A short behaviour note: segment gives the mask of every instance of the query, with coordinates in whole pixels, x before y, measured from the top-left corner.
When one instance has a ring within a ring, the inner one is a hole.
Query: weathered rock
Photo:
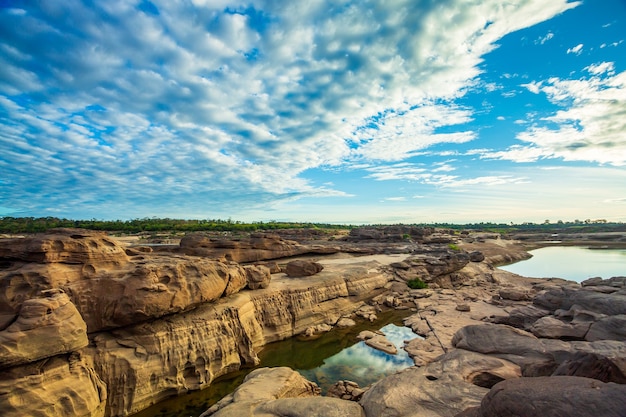
[[[397,353],[397,349],[395,345],[388,340],[385,336],[378,334],[370,338],[365,339],[365,344],[373,348],[389,354],[393,355]]]
[[[126,269],[100,273],[87,279],[83,279],[69,283],[61,287],[66,291],[84,318],[90,332],[124,326],[171,314],[187,311],[203,303],[217,301],[220,297],[233,294],[244,288],[248,283],[246,271],[239,265],[231,265],[213,260],[175,257],[156,257],[132,264]]]
[[[596,379],[605,382],[613,382],[622,384],[626,383],[626,366],[624,366],[624,358],[610,358],[606,356],[591,352],[577,352],[569,359],[563,361],[553,373],[552,375],[567,376],[577,376]]]
[[[527,301],[531,299],[530,295],[527,290],[519,288],[504,288],[499,291],[499,296],[503,299],[515,301]]]
[[[295,260],[287,263],[285,271],[288,277],[302,277],[311,276],[316,274],[322,271],[324,267],[320,264],[316,262],[301,260]]]
[[[517,307],[511,310],[507,316],[501,316],[491,317],[489,321],[496,324],[503,324],[527,330],[539,319],[550,314],[550,311],[531,305],[525,306]]]
[[[224,258],[230,261],[241,262],[255,262],[265,260],[269,260],[298,255],[309,252],[308,248],[301,245],[296,242],[282,239],[278,234],[258,233],[251,234],[249,238],[241,238],[236,240],[218,239],[202,233],[192,233],[183,237],[180,242],[180,248],[185,254],[213,258]]]
[[[247,279],[247,285],[249,289],[254,290],[268,287],[270,283],[271,279],[270,269],[266,266],[260,265],[256,265],[254,266],[245,266],[246,275]]]
[[[298,373],[288,368],[263,368],[252,371],[245,379],[243,384],[238,387],[234,392],[220,401],[200,416],[231,417],[274,416],[279,417],[288,415],[294,417],[363,417],[363,410],[356,402],[344,401],[336,398],[318,397],[319,389],[316,384],[306,380]]]
[[[485,256],[482,252],[478,251],[473,251],[469,253],[471,263],[472,262],[481,262],[485,260]]]
[[[87,346],[88,342],[86,329],[86,325],[79,313],[66,294],[58,290],[50,290],[42,294],[41,298],[35,298],[24,301],[16,321],[0,332],[0,368],[10,366],[32,362],[58,354],[71,352]]]
[[[538,415],[545,417],[559,417],[563,416],[574,417],[622,417],[626,408],[626,385],[610,383],[604,383],[597,380],[585,378],[563,376],[556,377],[519,378],[503,381],[494,386],[484,398],[479,408],[472,414],[464,414],[464,416],[473,415],[479,417],[506,417],[510,416],[525,417],[534,417]]]
[[[569,310],[572,306],[576,305],[580,308],[594,312],[609,315],[621,315],[626,314],[626,295],[620,294],[605,294],[583,289],[584,290],[563,287],[550,289],[541,294],[538,294],[533,300],[534,304],[547,309],[553,312],[558,309]]]
[[[471,307],[469,303],[458,303],[455,308],[458,311],[464,312],[468,312],[471,311]]]
[[[70,355],[57,356],[27,365],[14,367],[0,371],[0,409],[3,417],[39,416],[44,417],[70,416],[91,417],[105,417],[105,406],[107,397],[106,386],[99,377],[91,364],[81,354],[75,353]]]
[[[363,396],[360,402],[368,417],[417,416],[451,416],[469,407],[478,405],[488,389],[475,384],[489,385],[505,378],[518,376],[520,371],[515,365],[487,356],[459,350],[446,355],[439,360],[421,368],[409,368],[386,378],[374,384]]]
[[[578,340],[584,340],[587,333],[590,327],[591,323],[567,323],[553,317],[549,316],[547,317],[543,317],[538,320],[531,326],[530,330],[536,337],[555,339]]]
[[[327,396],[341,399],[351,401],[359,401],[362,397],[366,390],[359,387],[359,385],[355,382],[342,380],[337,382],[332,386],[328,389]]]
[[[529,333],[505,325],[473,325],[464,327],[455,333],[452,342],[455,347],[492,355],[511,361],[521,366],[524,376],[543,376],[552,374],[559,365],[567,360],[571,360],[579,352],[591,353],[608,358],[619,367],[621,372],[626,372],[626,346],[623,342],[607,340],[593,342],[579,341],[568,342],[551,339],[539,339]]]
[[[356,322],[352,319],[347,317],[343,317],[339,319],[340,320],[336,323],[336,327],[341,328],[343,328],[352,327],[356,325]]]
[[[7,262],[50,263],[71,264],[69,265],[95,264],[111,266],[117,266],[125,264],[128,260],[124,248],[104,233],[79,229],[52,229],[48,233],[33,235],[25,238],[7,239],[0,239],[0,258]]]
[[[592,324],[585,336],[585,340],[591,341],[604,340],[613,340],[626,341],[626,315],[622,314],[618,315],[602,318]]]

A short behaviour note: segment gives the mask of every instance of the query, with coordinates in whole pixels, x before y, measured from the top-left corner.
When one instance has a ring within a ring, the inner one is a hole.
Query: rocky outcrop
[[[471,352],[457,350],[424,367],[409,368],[375,383],[363,396],[360,402],[367,417],[418,416],[424,415],[433,416],[451,416],[470,407],[477,406],[488,390],[484,387],[507,378],[519,376],[519,368],[510,363]]]
[[[216,238],[202,233],[195,233],[187,235],[180,240],[180,248],[182,252],[188,255],[200,256],[217,259],[222,258],[227,260],[241,263],[244,262],[253,262],[283,258],[308,253],[310,249],[294,241],[289,240],[285,240],[278,235],[266,233],[253,233],[248,237],[244,237],[237,239]]]
[[[317,385],[307,380],[291,369],[282,367],[283,368],[263,368],[252,371],[245,379],[243,383],[231,394],[227,396],[201,415],[201,417],[256,416],[270,417],[274,416],[279,417],[288,415],[294,417],[360,417],[364,415],[360,406],[356,403],[335,398],[318,397],[320,391]]]
[[[285,273],[290,277],[302,277],[311,276],[316,274],[322,271],[324,267],[317,262],[310,261],[304,260],[295,260],[287,263],[285,270]]]
[[[107,388],[88,358],[78,353],[56,356],[35,363],[0,370],[0,407],[3,417],[39,416],[44,417],[71,416],[90,417],[103,417],[106,413]]]
[[[340,318],[347,317],[362,305],[362,301],[378,294],[390,279],[377,262],[333,266],[305,280],[293,280],[280,275],[273,280],[267,267],[160,252],[124,250],[122,245],[103,234],[70,230],[58,230],[51,236],[33,236],[21,239],[0,241],[3,256],[0,273],[0,339],[0,366],[15,366],[4,370],[7,381],[25,376],[36,407],[38,395],[50,404],[62,404],[65,397],[45,375],[62,375],[70,383],[78,378],[82,387],[73,395],[85,399],[81,408],[99,416],[100,408],[105,415],[120,416],[131,414],[173,394],[205,388],[216,378],[245,366],[258,364],[256,352],[265,344],[303,333],[313,326],[334,326]],[[0,408],[5,409],[18,397],[0,396]],[[77,357],[89,360],[82,369],[79,361],[67,359]],[[37,364],[37,377],[33,377],[29,363]],[[57,413],[63,415],[81,415],[81,411]],[[265,235],[254,239],[276,240]],[[264,244],[269,242],[256,242],[257,250]],[[45,367],[55,363],[54,372]]]
[[[575,417],[622,417],[626,408],[626,385],[610,383],[604,383],[597,380],[570,376],[571,377],[554,377],[520,378],[503,381],[492,388],[482,401],[480,406],[457,415],[456,417],[502,417],[506,416],[533,417],[539,415],[547,417],[558,417],[562,416]]]
[[[431,227],[397,226],[387,226],[385,227],[360,227],[351,229],[347,240],[352,242],[383,241],[405,241],[409,239],[417,241],[423,241],[425,237],[432,235],[435,230]]]
[[[85,322],[67,295],[59,290],[50,290],[43,293],[41,298],[35,298],[24,301],[16,320],[0,333],[0,368],[32,362],[55,355],[74,351],[87,346],[88,342]]]

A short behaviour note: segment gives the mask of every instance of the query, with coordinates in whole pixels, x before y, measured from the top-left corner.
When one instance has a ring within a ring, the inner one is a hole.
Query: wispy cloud
[[[626,119],[624,115],[626,108],[626,72],[615,73],[614,64],[609,61],[587,66],[588,76],[578,79],[568,79],[551,78],[547,80],[535,81],[525,85],[531,92],[538,94],[543,93],[553,103],[564,108],[534,123],[529,129],[521,133],[516,137],[528,145],[515,145],[504,151],[488,152],[482,156],[489,158],[505,159],[520,162],[529,162],[547,158],[560,158],[567,161],[587,161],[618,166],[626,166]]]
[[[447,2],[383,1],[345,3],[257,1],[245,4],[226,1],[158,2],[85,2],[70,0],[59,2],[18,2],[14,8],[0,8],[0,125],[0,164],[3,174],[0,199],[5,205],[35,212],[80,212],[85,216],[126,217],[157,214],[202,215],[230,210],[236,206],[258,206],[277,199],[289,200],[309,196],[346,196],[350,193],[309,180],[304,173],[310,169],[404,160],[441,143],[461,144],[477,139],[475,131],[461,127],[474,119],[474,110],[454,103],[478,82],[484,58],[505,35],[536,24],[581,4],[565,0],[509,2],[490,0],[470,4],[457,0]],[[443,184],[450,177],[427,172],[416,166],[394,173],[392,165],[388,171],[370,171],[373,179],[396,175]],[[557,79],[541,85],[542,91],[558,102],[558,94],[576,96],[575,87]],[[538,127],[520,138],[541,147],[547,134]],[[583,116],[573,110],[555,116],[554,122]],[[601,110],[618,110],[605,102],[604,108],[593,109],[599,124]],[[604,87],[615,90],[622,87],[608,83]]]

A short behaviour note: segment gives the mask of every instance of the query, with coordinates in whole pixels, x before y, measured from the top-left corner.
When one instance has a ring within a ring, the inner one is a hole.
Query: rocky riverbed
[[[156,247],[126,245],[105,234],[69,229],[57,230],[47,234],[0,240],[0,408],[5,416],[32,415],[127,416],[168,397],[209,386],[217,377],[258,362],[257,353],[265,344],[297,335],[313,336],[359,317],[370,319],[383,309],[406,309],[413,312],[405,323],[424,338],[411,341],[404,347],[417,365],[365,388],[347,381],[341,381],[328,393],[340,398],[322,397],[314,384],[285,368],[256,369],[235,392],[211,408],[203,415],[284,415],[286,409],[292,416],[407,416],[592,415],[620,416],[625,408],[626,349],[625,344],[626,291],[624,278],[586,281],[583,286],[562,280],[531,280],[497,269],[497,265],[529,257],[520,244],[494,236],[459,235],[429,228],[395,226],[354,229],[349,235],[331,239],[301,230],[290,235],[258,234],[228,240],[196,233],[183,238],[179,244]],[[427,289],[410,289],[417,280],[426,283]],[[544,404],[551,394],[556,400]]]

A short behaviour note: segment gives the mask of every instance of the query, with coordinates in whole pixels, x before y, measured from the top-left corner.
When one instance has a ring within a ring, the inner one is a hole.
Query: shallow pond
[[[287,366],[297,370],[307,378],[318,383],[324,392],[339,379],[351,380],[365,386],[401,369],[412,366],[413,362],[402,348],[403,341],[419,337],[408,328],[402,326],[402,319],[412,313],[408,311],[389,311],[378,314],[379,319],[373,323],[362,320],[353,327],[342,329],[335,329],[312,340],[307,340],[296,337],[266,345],[258,355],[261,361],[258,367],[268,367]],[[133,417],[179,417],[198,416],[221,398],[232,392],[253,368],[247,368],[217,379],[205,390],[192,392],[168,399],[132,416]],[[374,349],[355,339],[360,331],[382,329],[388,339],[398,347],[398,355],[389,355]]]
[[[579,282],[591,277],[609,278],[615,276],[626,276],[626,249],[592,249],[580,247],[558,246],[552,246],[530,251],[532,258],[509,265],[499,267],[499,268],[522,276],[540,278],[558,277]]]

